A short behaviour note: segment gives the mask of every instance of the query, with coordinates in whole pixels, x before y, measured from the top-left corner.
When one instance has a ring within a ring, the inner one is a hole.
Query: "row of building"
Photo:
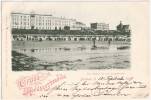
[[[51,15],[42,14],[38,14],[30,13],[32,14],[18,13],[13,13],[11,14],[12,22],[12,28],[19,29],[33,29],[48,30],[64,30],[65,27],[69,27],[71,31],[72,30],[82,30],[80,29],[86,27],[86,25],[81,22],[76,21],[76,19],[69,19],[61,17],[55,17]]]
[[[28,14],[22,13],[11,13],[12,23],[12,25],[11,23],[13,29],[31,29],[48,30],[78,30],[87,29],[87,28],[86,24],[83,23],[76,20],[77,19],[72,19],[61,17],[55,17],[51,15],[47,14],[38,14],[32,13]],[[91,23],[90,28],[90,29],[94,30],[98,30],[107,31],[109,30],[109,24],[103,23]],[[117,26],[117,30],[122,31],[120,30],[124,30],[129,31],[130,29],[129,30],[129,25],[123,25],[121,22],[120,25]]]

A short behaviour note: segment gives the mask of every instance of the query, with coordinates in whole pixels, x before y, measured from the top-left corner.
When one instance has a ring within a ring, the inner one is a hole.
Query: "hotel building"
[[[61,17],[55,17],[51,15],[47,14],[38,14],[30,13],[32,14],[18,13],[11,13],[12,23],[12,28],[17,29],[32,29],[47,30],[64,30],[65,27],[69,27],[71,31],[72,30],[80,30],[84,27],[86,27],[86,25],[80,22],[78,22],[74,19],[69,19]]]
[[[109,24],[103,23],[91,23],[91,29],[96,30],[108,31],[109,29]]]

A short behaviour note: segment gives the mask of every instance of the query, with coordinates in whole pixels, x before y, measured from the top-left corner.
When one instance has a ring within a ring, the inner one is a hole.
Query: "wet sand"
[[[90,41],[86,42],[51,42],[47,41],[41,42],[32,42],[16,41],[16,43],[13,43],[12,60],[12,64],[13,70],[48,70],[55,71],[74,70],[85,70],[92,69],[90,70],[101,69],[125,69],[130,68],[130,51],[129,49],[123,50],[117,50],[116,48],[119,46],[129,45],[126,43],[121,43],[111,44],[111,46],[107,49],[91,50],[91,45],[92,43]],[[108,46],[107,44],[99,42],[97,42],[97,46]]]

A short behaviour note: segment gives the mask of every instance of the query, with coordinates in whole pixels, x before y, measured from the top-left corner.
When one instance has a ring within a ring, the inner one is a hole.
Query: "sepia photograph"
[[[110,100],[114,99],[119,100],[123,100],[127,99],[132,100],[137,100],[141,99],[146,100],[149,96],[149,45],[149,14],[148,16],[149,7],[148,2],[135,0],[123,1],[84,1],[86,0],[69,2],[69,1],[37,1],[33,1],[3,2],[2,7],[2,57],[3,57],[2,62],[2,95],[5,100],[80,100]]]
[[[12,52],[12,70],[15,71],[46,70],[51,71],[86,70],[117,69],[126,69],[130,68],[130,58],[131,36],[131,27],[127,20],[129,19],[119,18],[121,17],[115,18],[121,15],[116,15],[118,13],[115,9],[114,12],[107,12],[106,14],[106,9],[102,10],[98,13],[91,10],[95,8],[89,9],[82,8],[84,9],[82,11],[76,6],[71,9],[58,9],[56,10],[50,7],[51,11],[46,9],[41,11],[30,9],[27,11],[12,11],[11,14]],[[115,11],[115,15],[110,16],[109,17],[108,13],[114,13]],[[71,15],[66,13],[65,11],[72,12]],[[97,17],[91,17],[95,15]],[[86,13],[84,10],[87,10]]]

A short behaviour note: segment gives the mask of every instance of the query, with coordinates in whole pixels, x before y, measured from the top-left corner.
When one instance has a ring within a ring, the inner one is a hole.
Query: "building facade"
[[[38,14],[30,13],[32,14],[18,13],[13,13],[11,14],[12,22],[12,28],[19,29],[32,29],[47,30],[64,30],[65,27],[70,27],[71,30],[80,30],[82,29],[80,28],[84,26],[79,26],[80,25],[76,23],[78,22],[74,19],[69,19],[61,17],[55,17],[51,15],[42,14]],[[80,23],[83,25],[85,24]]]
[[[120,22],[119,26],[118,24],[117,27],[117,31],[122,32],[130,32],[130,26],[128,25],[123,25],[121,21]]]
[[[91,25],[91,29],[95,30],[108,31],[109,29],[109,24],[103,23],[91,23],[90,27]]]

